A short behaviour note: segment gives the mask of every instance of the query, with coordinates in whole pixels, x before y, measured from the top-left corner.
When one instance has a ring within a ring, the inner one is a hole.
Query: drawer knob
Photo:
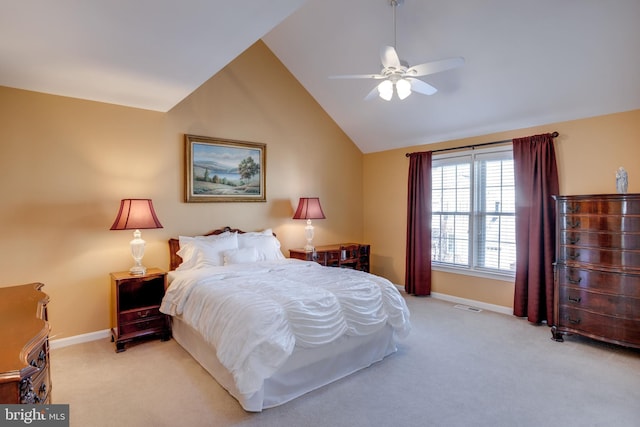
[[[567,281],[571,284],[579,284],[581,281],[582,277],[577,278],[579,279],[574,279],[570,276],[567,276]]]
[[[581,320],[581,319],[577,318],[579,319],[572,319],[570,316],[568,319],[570,323],[575,324],[580,324]]]
[[[579,236],[577,237],[569,237],[568,242],[569,244],[574,245],[580,241],[580,237]]]
[[[576,252],[574,253],[568,254],[568,256],[571,260],[575,260],[579,259],[580,255],[580,252]]]
[[[569,296],[568,299],[570,301],[576,303],[580,303],[581,299],[581,297],[573,297]]]
[[[567,204],[567,211],[571,213],[578,213],[580,210],[580,204],[571,205]]]
[[[575,222],[571,222],[567,224],[569,228],[575,229],[580,227],[581,223],[580,220],[576,220]]]

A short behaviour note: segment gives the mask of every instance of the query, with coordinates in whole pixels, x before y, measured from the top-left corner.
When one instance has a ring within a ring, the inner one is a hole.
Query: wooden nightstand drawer
[[[136,310],[123,311],[119,313],[119,321],[122,323],[133,322],[137,321],[151,318],[155,317],[164,316],[160,311],[158,306],[152,306],[148,307],[143,307]]]
[[[156,333],[163,330],[167,327],[167,323],[165,317],[161,316],[162,317],[154,317],[141,320],[136,322],[124,323],[120,325],[119,335],[123,336],[127,336],[131,334],[148,333]]]

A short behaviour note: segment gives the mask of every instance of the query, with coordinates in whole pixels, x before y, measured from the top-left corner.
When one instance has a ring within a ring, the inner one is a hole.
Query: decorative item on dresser
[[[47,319],[47,304],[49,300],[48,295],[40,291],[44,284],[38,283],[0,288],[0,341],[2,345],[0,352],[0,404],[49,404],[51,400],[51,378],[49,364],[49,342],[48,338],[50,329]]]
[[[620,345],[640,348],[640,194],[607,194],[597,195],[555,196],[557,209],[557,248],[555,272],[554,324],[552,328],[552,337],[561,342],[564,334],[577,334]]]
[[[121,272],[111,273],[112,299],[112,342],[116,342],[116,352],[121,352],[125,350],[125,344],[138,339],[158,336],[164,341],[170,339],[171,331],[169,317],[159,311],[162,299],[166,289],[166,272],[156,268],[149,268],[144,276],[132,275],[128,272]]]
[[[288,250],[291,258],[309,261],[315,261],[324,266],[330,266],[334,267],[347,266],[343,261],[341,264],[340,260],[345,260],[347,254],[342,252],[343,247],[349,247],[358,246],[359,259],[353,268],[366,272],[370,272],[370,245],[366,244],[350,243],[343,243],[339,244],[334,244],[315,247],[314,251],[307,251],[302,248]]]

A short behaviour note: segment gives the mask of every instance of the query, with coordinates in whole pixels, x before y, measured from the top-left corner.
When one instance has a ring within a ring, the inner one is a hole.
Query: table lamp
[[[133,234],[134,238],[130,242],[131,252],[135,262],[134,266],[129,270],[132,275],[144,275],[147,269],[142,264],[142,260],[145,248],[145,242],[141,237],[141,233],[140,229],[152,229],[163,228],[155,213],[151,199],[122,199],[117,216],[110,230],[135,230]]]
[[[307,245],[304,247],[305,251],[313,251],[314,247],[312,244],[312,240],[314,236],[314,230],[311,219],[325,219],[325,216],[321,207],[320,202],[318,197],[311,197],[309,198],[300,198],[298,206],[293,218],[294,219],[306,219],[307,223],[305,230]]]

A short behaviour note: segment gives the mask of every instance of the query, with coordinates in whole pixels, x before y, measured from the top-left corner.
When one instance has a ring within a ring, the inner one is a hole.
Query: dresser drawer
[[[560,330],[565,330],[596,338],[606,337],[608,341],[622,344],[631,343],[637,346],[640,341],[640,321],[590,312],[590,311],[565,306],[561,306],[558,318],[558,326]]]
[[[558,304],[568,307],[587,310],[600,313],[606,313],[614,317],[618,317],[640,321],[640,298],[624,297],[613,294],[591,292],[584,289],[562,286],[558,289]]]
[[[562,263],[577,263],[598,265],[604,268],[635,269],[637,270],[640,265],[640,250],[634,251],[630,250],[608,249],[587,247],[575,246],[568,246],[560,245],[558,249],[557,260]]]
[[[164,314],[159,311],[160,306],[150,306],[148,307],[142,307],[134,310],[130,310],[119,313],[119,319],[120,323],[133,322],[150,318],[163,316]]]
[[[49,398],[51,385],[49,368],[48,366],[32,376],[32,382],[33,392],[35,395],[35,403],[43,404],[44,403],[49,403]]]
[[[594,214],[613,215],[640,214],[640,199],[636,198],[630,198],[623,196],[607,195],[604,197],[597,197],[586,199],[578,199],[574,198],[561,201],[558,207],[558,214]]]
[[[638,298],[640,298],[640,275],[609,272],[574,267],[563,265],[557,266],[556,275],[557,285],[561,288],[566,286],[607,293]]]
[[[574,231],[583,230],[621,232],[631,232],[640,230],[640,216],[623,216],[601,215],[561,215],[558,219],[559,230],[570,230]]]
[[[558,233],[558,245],[564,245],[610,249],[640,250],[640,233],[619,233],[576,230],[563,230]]]
[[[139,321],[121,324],[119,333],[121,336],[125,336],[129,334],[139,334],[142,332],[147,333],[154,333],[163,330],[167,328],[167,320],[165,316],[147,318]]]

